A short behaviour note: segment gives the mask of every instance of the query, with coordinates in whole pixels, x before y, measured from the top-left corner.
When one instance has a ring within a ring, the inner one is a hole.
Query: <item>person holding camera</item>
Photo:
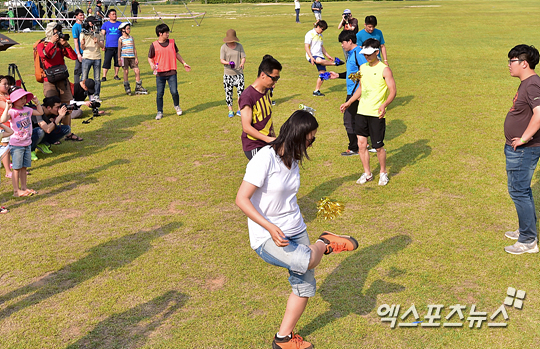
[[[67,114],[68,110],[66,105],[61,103],[60,97],[54,96],[44,98],[42,106],[44,113],[42,116],[32,116],[33,131],[31,149],[32,161],[38,160],[36,152],[36,148],[38,148],[44,153],[48,154],[52,153],[49,146],[53,144],[60,144],[60,140],[65,136],[71,133],[71,126],[59,124],[63,121],[70,118]]]
[[[338,29],[342,29],[342,27],[344,31],[350,31],[354,32],[354,34],[358,33],[359,30],[358,25],[358,20],[355,18],[353,18],[350,9],[345,9],[342,15],[342,19],[338,25]],[[344,48],[343,49],[345,60],[346,61],[347,61],[349,52]]]
[[[43,85],[43,93],[45,97],[58,96],[63,103],[69,103],[73,98],[70,87],[68,70],[65,64],[65,56],[72,60],[76,60],[77,56],[75,52],[69,44],[69,34],[62,34],[62,25],[53,21],[46,26],[46,37],[44,41],[39,43],[36,48],[41,60],[45,74]]]
[[[100,49],[104,49],[104,44],[99,32],[96,31],[95,23],[97,19],[93,16],[89,16],[83,24],[81,38],[81,47],[83,50],[82,73],[82,80],[87,80],[91,68],[93,69],[95,85],[95,92],[91,99],[101,103],[100,95],[101,53]]]
[[[68,107],[68,109],[73,108],[71,115],[71,119],[82,117],[83,111],[79,108],[83,105],[96,110],[101,106],[101,102],[93,100],[86,101],[86,98],[95,95],[95,81],[91,79],[86,79],[76,84],[72,84],[73,104]],[[105,113],[104,111],[97,111],[99,116]],[[81,139],[72,139],[75,140],[83,140]]]

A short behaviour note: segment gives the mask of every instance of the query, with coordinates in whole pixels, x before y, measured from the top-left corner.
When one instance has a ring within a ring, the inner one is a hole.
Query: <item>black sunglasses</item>
[[[277,82],[280,78],[280,76],[272,76],[265,72],[265,73],[268,77],[272,79],[273,82]]]

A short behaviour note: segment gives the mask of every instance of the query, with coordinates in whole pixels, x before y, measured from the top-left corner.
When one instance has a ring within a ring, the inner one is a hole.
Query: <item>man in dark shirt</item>
[[[131,9],[132,15],[133,17],[137,17],[139,12],[143,12],[141,11],[140,10],[140,5],[138,1],[137,0],[133,0],[131,4]],[[133,23],[137,23],[137,20],[133,20],[132,24]]]
[[[276,59],[269,55],[265,55],[258,69],[258,76],[254,83],[244,90],[239,99],[239,107],[241,111],[241,120],[243,132],[241,136],[243,152],[250,161],[258,151],[276,138],[273,126],[272,115],[271,90],[279,79],[282,66]]]
[[[540,78],[534,70],[540,59],[540,55],[537,49],[532,46],[524,45],[517,45],[508,54],[508,64],[510,75],[520,79],[521,83],[513,100],[513,104],[507,115],[504,123],[506,167],[508,179],[508,191],[515,205],[519,222],[519,228],[514,231],[506,232],[504,236],[518,241],[513,245],[505,247],[505,251],[512,254],[538,253],[536,221],[537,222],[534,200],[532,195],[531,180],[540,156]]]

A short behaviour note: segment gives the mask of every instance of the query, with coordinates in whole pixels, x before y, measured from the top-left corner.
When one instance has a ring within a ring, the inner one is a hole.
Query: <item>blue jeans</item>
[[[69,125],[59,125],[50,133],[46,133],[41,127],[37,127],[33,129],[32,138],[31,151],[35,151],[37,145],[43,143],[47,145],[51,145],[58,141],[71,132],[71,129]]]
[[[100,78],[101,70],[101,59],[94,60],[88,59],[83,59],[82,64],[82,79],[83,81],[87,79],[89,74],[90,68],[93,67],[95,86],[95,91],[94,95],[99,97],[100,95],[100,88],[101,82]]]
[[[270,264],[288,269],[290,275],[289,280],[294,294],[300,297],[314,297],[316,289],[316,281],[314,275],[314,269],[308,269],[311,253],[309,238],[305,229],[302,233],[287,238],[289,245],[279,248],[271,238],[267,240],[254,251],[265,261]]]
[[[531,243],[535,241],[537,237],[537,231],[536,224],[537,220],[534,201],[530,184],[540,156],[540,147],[519,147],[514,151],[511,146],[505,144],[506,167],[508,179],[508,191],[515,205],[519,221],[519,231],[520,233],[518,241],[522,243]]]
[[[156,76],[156,83],[157,93],[156,95],[157,111],[163,113],[163,99],[165,88],[166,83],[168,82],[171,95],[172,95],[173,101],[174,106],[179,106],[179,96],[177,88],[177,74],[169,76]]]
[[[300,9],[295,9],[296,15],[296,23],[300,23],[299,18]]]

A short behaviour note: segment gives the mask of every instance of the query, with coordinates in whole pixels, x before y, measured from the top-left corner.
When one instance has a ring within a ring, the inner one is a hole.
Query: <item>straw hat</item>
[[[229,29],[227,32],[226,37],[222,40],[227,43],[228,42],[239,42],[239,40],[236,36],[236,31],[233,29]]]

